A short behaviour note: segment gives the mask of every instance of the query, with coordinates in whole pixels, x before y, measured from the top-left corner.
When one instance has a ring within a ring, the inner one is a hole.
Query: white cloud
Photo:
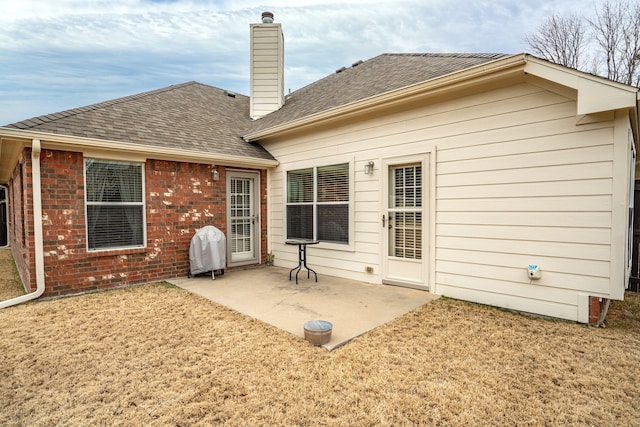
[[[463,0],[420,0],[382,1],[368,0],[271,0],[267,3],[229,0],[0,0],[0,55],[3,67],[0,82],[0,124],[187,81],[194,80],[242,93],[248,93],[249,39],[249,24],[260,21],[260,13],[266,9],[274,12],[276,21],[283,25],[285,39],[286,87],[295,90],[359,59],[365,60],[386,52],[491,52],[516,53],[527,49],[522,39],[526,33],[534,30],[550,13],[594,9],[580,0],[567,0],[559,3],[552,0],[482,0],[471,2]]]

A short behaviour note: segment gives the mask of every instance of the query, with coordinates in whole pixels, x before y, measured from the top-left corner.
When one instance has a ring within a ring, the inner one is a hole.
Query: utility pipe
[[[31,293],[0,302],[0,309],[8,307],[35,299],[39,297],[44,293],[45,287],[44,260],[43,240],[42,217],[41,184],[40,159],[41,149],[41,144],[39,139],[32,139],[32,188],[33,208],[34,216],[33,220],[34,228],[34,238],[36,281],[36,290]]]

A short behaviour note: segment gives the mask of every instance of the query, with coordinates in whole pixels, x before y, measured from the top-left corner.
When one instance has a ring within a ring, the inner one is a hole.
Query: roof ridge
[[[501,53],[493,53],[489,52],[483,53],[453,52],[429,53],[411,52],[399,53],[384,53],[378,56],[409,56],[432,57],[443,57],[476,58],[480,57],[482,58],[501,57],[505,55]]]
[[[37,116],[7,125],[7,127],[19,128],[21,129],[31,127],[36,124],[41,124],[51,122],[60,119],[69,117],[90,111],[94,111],[111,106],[157,94],[177,89],[183,87],[199,83],[195,81],[190,81],[184,83],[173,85],[136,94],[117,98],[97,103],[53,113]]]
[[[497,53],[458,53],[454,52],[448,53],[428,53],[414,52],[396,53],[390,52],[392,53],[382,53],[365,60],[360,60],[354,63],[349,67],[342,67],[336,70],[336,72],[327,75],[315,81],[309,83],[304,86],[293,91],[292,94],[297,93],[308,87],[316,84],[331,77],[340,72],[347,71],[360,65],[369,63],[379,58],[387,56],[403,56],[443,58],[445,57],[454,58],[499,58],[505,56],[505,54]]]

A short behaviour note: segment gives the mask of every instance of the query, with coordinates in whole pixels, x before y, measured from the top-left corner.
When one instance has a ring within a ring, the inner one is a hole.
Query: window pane
[[[349,201],[349,164],[343,164],[320,167],[317,168],[318,192],[318,202],[326,202]]]
[[[395,167],[394,174],[393,190],[394,198],[390,206],[397,208],[406,207],[422,207],[422,175],[421,166]]]
[[[247,252],[251,251],[253,239],[252,232],[253,228],[250,220],[246,219],[244,220],[234,220],[231,225],[231,233],[232,237],[231,241],[232,251],[234,253]]]
[[[87,202],[142,202],[142,164],[86,159],[86,180]]]
[[[293,205],[291,206],[287,206],[287,239],[313,239],[313,205]]]
[[[295,238],[316,239],[322,241],[341,243],[349,243],[349,201],[350,197],[349,162],[335,165],[322,166],[292,171],[287,171],[287,222],[286,234],[287,238]]]
[[[90,250],[114,247],[139,246],[143,246],[143,206],[102,206],[89,205],[87,209],[88,233],[88,245]]]
[[[327,205],[318,205],[318,240],[343,243],[348,243],[349,233],[349,225],[348,216],[349,208],[348,204],[331,204]]]
[[[314,187],[313,168],[305,169],[287,172],[287,203],[294,203],[313,202],[314,193],[313,192]]]
[[[422,259],[422,214],[419,212],[396,212],[393,221],[393,226],[391,230],[391,234],[392,248],[390,245],[390,255],[403,258],[418,259]]]
[[[85,184],[87,204],[87,238],[89,250],[128,247],[139,247],[144,246],[144,210],[142,164],[125,162],[90,159],[85,159]]]

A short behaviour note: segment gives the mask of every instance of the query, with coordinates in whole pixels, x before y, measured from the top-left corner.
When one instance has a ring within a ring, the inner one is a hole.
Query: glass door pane
[[[389,210],[388,214],[389,222],[389,243],[388,248],[390,256],[409,259],[422,259],[422,167],[418,165],[407,165],[405,166],[394,166],[390,172]]]
[[[232,177],[230,181],[229,197],[230,209],[230,236],[231,254],[232,262],[251,260],[256,258],[255,225],[254,178],[242,178]]]

